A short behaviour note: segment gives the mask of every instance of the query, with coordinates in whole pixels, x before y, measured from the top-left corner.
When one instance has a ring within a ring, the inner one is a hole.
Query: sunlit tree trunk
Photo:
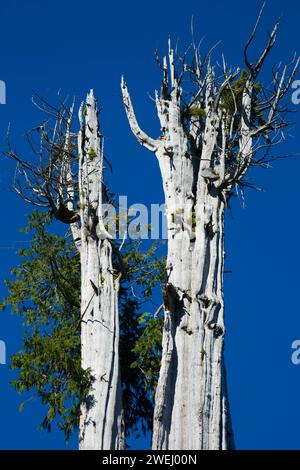
[[[279,103],[288,90],[299,64],[299,59],[295,61],[289,77],[285,66],[280,79],[278,73],[273,83],[274,93],[268,100],[260,102],[255,93],[260,87],[254,83],[266,57],[274,44],[278,27],[278,22],[270,35],[266,48],[256,63],[249,63],[247,52],[255,34],[262,11],[245,48],[245,60],[248,72],[237,69],[229,71],[223,57],[223,69],[217,78],[209,56],[201,63],[199,50],[192,41],[192,58],[190,62],[186,61],[186,54],[176,61],[169,41],[168,61],[166,56],[162,63],[157,59],[163,74],[161,93],[156,92],[156,106],[162,134],[156,140],[150,137],[139,127],[125,80],[121,84],[125,108],[130,126],[139,143],[156,154],[159,163],[165,198],[165,210],[168,231],[167,280],[163,293],[164,319],[161,368],[156,392],[153,428],[153,449],[232,449],[234,445],[228,401],[224,357],[224,310],[223,287],[224,265],[224,212],[233,187],[244,184],[244,177],[249,167],[264,164],[264,157],[257,157],[259,150],[272,144],[268,134],[278,131],[287,124],[281,120]],[[183,96],[183,85],[187,88]]]
[[[223,171],[225,154],[221,156],[217,164],[213,162],[213,150],[215,146],[220,118],[211,105],[213,90],[213,73],[210,69],[211,88],[208,87],[206,99],[208,113],[203,137],[201,162],[198,157],[200,134],[196,131],[201,125],[199,118],[192,119],[190,131],[192,136],[189,142],[181,121],[181,93],[174,75],[173,52],[170,48],[169,53],[171,92],[167,95],[168,82],[166,62],[162,95],[156,102],[164,139],[154,141],[148,140],[148,147],[155,151],[160,167],[165,197],[165,207],[168,231],[167,281],[163,295],[165,318],[163,332],[163,349],[161,367],[155,402],[153,438],[153,449],[225,449],[233,446],[223,355],[225,330],[224,323],[223,283],[224,261],[224,196],[216,181],[221,178],[216,175]],[[123,83],[124,102],[133,128],[134,124],[130,100],[125,83]],[[134,129],[138,136],[140,130]]]
[[[81,130],[79,138],[79,171],[80,213],[81,224],[80,231],[81,291],[81,336],[82,368],[91,370],[93,381],[89,395],[81,407],[80,432],[80,450],[124,449],[124,437],[119,358],[119,328],[118,305],[119,275],[114,272],[112,261],[112,247],[109,235],[104,226],[102,216],[102,201],[104,196],[103,179],[103,141],[99,131],[96,103],[92,91],[87,98],[84,109],[80,109]]]
[[[103,223],[102,212],[106,192],[103,180],[103,139],[100,134],[96,101],[91,90],[79,111],[80,129],[79,133],[72,130],[74,111],[74,101],[69,109],[64,102],[57,110],[43,100],[36,105],[47,114],[47,119],[37,129],[40,133],[40,144],[34,155],[39,157],[35,164],[23,159],[11,148],[7,154],[17,162],[17,175],[21,174],[24,178],[23,185],[16,177],[15,189],[25,201],[39,207],[47,208],[56,219],[70,226],[75,244],[80,254],[81,274],[81,316],[78,323],[81,327],[81,352],[83,369],[90,371],[93,380],[88,397],[81,405],[79,449],[124,449],[124,433],[119,360],[119,327],[118,300],[120,273],[113,270],[112,258],[113,242]]]

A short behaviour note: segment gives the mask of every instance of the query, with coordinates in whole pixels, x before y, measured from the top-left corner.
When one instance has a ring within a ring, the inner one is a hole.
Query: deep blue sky
[[[216,53],[217,58],[223,50],[229,63],[242,65],[242,47],[253,24],[262,1],[255,0],[246,4],[240,0],[190,1],[186,3],[175,0],[154,0],[150,2],[120,1],[109,2],[68,0],[34,1],[0,0],[0,32],[1,56],[0,79],[7,83],[7,104],[0,106],[0,151],[5,149],[5,130],[11,121],[13,139],[22,149],[21,134],[37,122],[37,114],[31,103],[32,92],[37,92],[51,101],[57,90],[83,97],[89,88],[94,88],[103,108],[101,116],[106,149],[114,168],[111,180],[114,190],[121,194],[127,194],[132,202],[163,203],[158,167],[153,155],[138,146],[129,130],[120,99],[119,82],[121,73],[125,74],[139,118],[145,129],[156,135],[158,128],[154,107],[146,94],[159,86],[160,76],[153,59],[154,47],[164,52],[169,33],[186,45],[189,40],[191,14],[195,16],[195,29],[200,37],[206,35],[207,47],[222,39]],[[229,387],[236,443],[238,449],[300,449],[299,427],[300,415],[300,368],[291,364],[291,342],[300,338],[300,312],[298,303],[300,254],[299,245],[299,185],[300,161],[296,158],[277,162],[271,171],[262,170],[254,176],[266,192],[249,191],[246,195],[246,209],[235,203],[227,218],[227,268],[234,272],[226,276],[226,306],[227,328],[226,353]],[[30,403],[21,414],[17,409],[22,400],[8,384],[13,374],[3,364],[0,368],[0,449],[64,449],[63,435],[57,431],[49,434],[36,430],[44,411],[38,403]],[[2,205],[2,224],[0,238],[0,296],[6,294],[2,280],[8,276],[10,268],[18,262],[16,251],[22,238],[18,232],[30,210],[10,189],[12,170],[10,163],[4,157],[0,163],[0,189]],[[295,50],[300,51],[299,22],[300,5],[296,0],[268,1],[263,25],[256,39],[256,45],[261,46],[277,16],[284,14],[277,45],[267,65],[283,60],[288,61]],[[21,347],[21,321],[6,314],[0,314],[0,338],[6,342],[9,356]],[[299,152],[300,117],[296,114],[291,117],[295,123],[291,138],[281,150],[285,153]],[[75,439],[68,447],[75,448]]]

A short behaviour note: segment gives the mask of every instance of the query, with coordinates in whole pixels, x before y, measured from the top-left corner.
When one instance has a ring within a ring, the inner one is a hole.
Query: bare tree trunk
[[[49,124],[50,119],[37,128],[40,133],[40,145],[34,153],[39,157],[36,164],[24,160],[10,148],[8,155],[17,162],[15,189],[24,200],[36,206],[50,209],[55,218],[70,226],[74,242],[80,254],[81,272],[81,337],[82,367],[91,372],[93,380],[89,395],[81,405],[79,449],[123,449],[125,445],[119,359],[119,327],[118,300],[120,273],[114,270],[112,253],[113,241],[104,226],[102,210],[106,192],[103,180],[103,139],[100,134],[96,101],[91,90],[79,111],[80,133],[72,131],[74,104],[69,108],[62,104],[57,110],[42,100],[35,104],[54,120],[54,125]],[[19,174],[23,176],[23,185],[18,178]],[[30,140],[32,150],[35,145]]]
[[[155,100],[163,134],[162,138],[155,141],[143,134],[138,127],[125,83],[122,85],[124,101],[131,127],[140,141],[156,153],[160,167],[165,197],[165,206],[168,228],[168,250],[167,265],[168,281],[164,290],[164,305],[165,317],[163,333],[163,349],[161,367],[155,401],[153,437],[153,449],[223,449],[232,448],[233,444],[223,360],[224,322],[223,283],[224,259],[224,196],[218,184],[224,171],[224,153],[215,163],[213,153],[215,149],[221,115],[215,112],[211,102],[213,93],[213,73],[210,68],[207,77],[212,81],[206,92],[207,115],[205,128],[199,133],[201,126],[199,116],[191,119],[189,140],[182,124],[181,111],[181,91],[174,75],[173,50],[169,48],[170,85],[171,91],[167,95],[168,83],[168,68],[164,60],[164,78],[161,97]],[[199,157],[199,147],[201,147],[201,161]]]
[[[174,239],[169,237],[168,262],[169,280],[164,292],[165,318],[163,336],[163,351],[161,367],[155,402],[153,440],[153,449],[227,449],[233,447],[233,441],[228,404],[223,354],[225,329],[224,321],[223,282],[224,250],[224,238],[223,227],[224,205],[216,195],[210,195],[207,185],[203,180],[203,193],[199,201],[196,213],[200,215],[197,227],[197,234],[195,240],[189,241],[189,237],[179,230]],[[176,241],[176,237],[181,237],[181,241]]]
[[[93,378],[93,382],[90,393],[86,401],[82,404],[80,426],[80,449],[85,450],[124,449],[124,433],[118,349],[119,345],[119,328],[118,305],[119,276],[114,273],[112,262],[112,247],[109,235],[103,225],[102,213],[103,183],[102,179],[103,165],[103,142],[99,132],[96,104],[91,91],[86,100],[85,109],[80,109],[81,131],[79,141],[79,163],[80,167],[79,176],[81,231],[80,255],[81,259],[81,310],[82,322],[81,326],[82,336],[81,346],[82,354],[82,367],[91,371]],[[85,114],[85,126],[82,121]]]
[[[160,375],[156,394],[154,418],[153,449],[225,449],[233,446],[223,362],[224,318],[223,285],[224,251],[224,204],[221,193],[212,180],[216,179],[209,165],[216,139],[216,129],[219,118],[212,110],[207,118],[201,162],[192,156],[193,147],[189,148],[187,138],[180,124],[180,94],[174,77],[173,79],[171,97],[168,104],[168,114],[165,113],[165,103],[161,103],[160,120],[168,137],[163,148],[157,151],[164,187],[168,228],[168,256],[167,261],[168,281],[164,295],[165,317],[163,336],[163,352]],[[201,124],[195,118],[191,125],[191,132]],[[221,169],[221,160],[218,167],[214,169],[216,175]],[[172,67],[172,50],[170,50],[170,63]]]
[[[245,65],[249,71],[228,70],[224,57],[222,75],[216,78],[212,65],[210,52],[202,62],[200,53],[193,40],[185,54],[176,61],[169,41],[168,57],[161,62],[156,54],[156,59],[163,73],[161,93],[156,92],[156,106],[162,133],[157,139],[151,138],[139,127],[125,80],[121,84],[124,104],[130,126],[139,143],[156,154],[162,175],[168,231],[167,281],[163,295],[165,318],[163,332],[163,346],[161,366],[155,401],[153,429],[153,449],[230,449],[234,446],[227,392],[224,358],[224,311],[223,288],[224,260],[224,211],[234,186],[251,186],[244,178],[249,168],[268,164],[268,149],[283,138],[282,129],[288,125],[283,116],[280,104],[290,88],[300,62],[300,58],[296,58],[280,72],[276,72],[271,88],[273,92],[266,98],[256,80],[265,60],[275,43],[278,27],[278,21],[268,38],[266,46],[256,63],[248,60],[248,50],[256,33],[263,11],[264,5],[244,50]],[[188,50],[193,52],[188,63]],[[184,81],[186,89],[182,89]]]

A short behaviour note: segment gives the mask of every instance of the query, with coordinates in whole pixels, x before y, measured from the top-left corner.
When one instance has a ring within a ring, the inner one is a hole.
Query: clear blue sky
[[[34,91],[51,101],[57,90],[83,97],[89,88],[94,88],[102,106],[102,128],[106,138],[106,151],[115,169],[111,181],[114,191],[128,195],[132,202],[163,203],[159,170],[154,156],[138,146],[129,130],[120,99],[119,82],[121,73],[125,74],[139,118],[144,128],[154,135],[159,132],[154,107],[146,94],[159,86],[160,76],[153,59],[154,47],[164,52],[169,33],[186,45],[189,40],[190,15],[194,14],[197,34],[206,37],[207,47],[222,39],[215,56],[223,51],[231,64],[242,64],[242,48],[262,2],[255,0],[246,5],[240,0],[190,1],[186,3],[175,0],[141,2],[116,0],[112,2],[67,0],[35,1],[0,0],[1,78],[7,85],[7,104],[0,107],[0,151],[5,149],[5,130],[11,121],[13,139],[22,149],[21,134],[36,123],[37,115],[31,104],[31,96]],[[300,417],[300,366],[291,365],[291,341],[300,338],[300,311],[298,302],[300,257],[299,242],[300,223],[298,214],[300,161],[296,158],[275,163],[271,171],[262,170],[255,175],[258,184],[266,190],[262,193],[251,191],[246,194],[246,209],[235,203],[227,218],[227,268],[234,272],[226,276],[226,313],[227,323],[226,354],[230,396],[236,443],[238,449],[300,449],[299,425]],[[63,436],[58,430],[50,434],[36,430],[44,411],[38,403],[30,403],[21,414],[17,409],[22,400],[8,384],[14,375],[3,364],[0,368],[0,449],[59,449],[65,447]],[[4,157],[0,162],[0,184],[2,223],[0,238],[0,296],[6,294],[2,281],[17,262],[16,249],[20,240],[19,227],[25,224],[25,216],[31,209],[9,190],[13,169]],[[288,61],[295,50],[300,51],[299,22],[300,5],[296,0],[273,0],[268,2],[263,25],[256,39],[256,44],[261,46],[275,19],[283,13],[283,20],[277,45],[266,66],[284,59]],[[0,338],[6,342],[9,356],[20,348],[22,334],[21,321],[6,314],[0,314]],[[299,152],[300,117],[296,114],[291,116],[295,124],[291,138],[281,150],[285,153]],[[132,447],[146,445],[142,439]],[[69,448],[75,448],[76,440],[70,443]]]

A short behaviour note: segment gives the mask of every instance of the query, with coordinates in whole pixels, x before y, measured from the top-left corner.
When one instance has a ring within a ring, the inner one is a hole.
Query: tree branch
[[[133,107],[126,83],[122,75],[121,82],[121,87],[124,105],[128,120],[132,131],[139,143],[154,153],[158,147],[157,141],[149,137],[145,132],[141,130],[138,124]]]

